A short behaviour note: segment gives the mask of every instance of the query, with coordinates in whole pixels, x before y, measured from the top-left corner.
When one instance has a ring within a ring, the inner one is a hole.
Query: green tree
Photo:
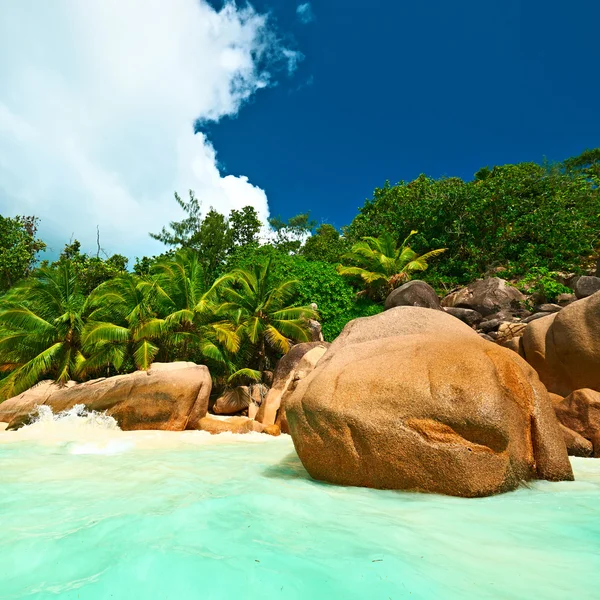
[[[339,263],[342,255],[349,250],[349,244],[331,224],[323,224],[316,228],[315,234],[309,237],[301,250],[301,254],[309,260],[333,263]]]
[[[342,276],[359,277],[365,285],[366,294],[374,300],[383,300],[392,290],[409,280],[415,271],[425,271],[428,267],[428,261],[444,252],[446,248],[430,251],[420,256],[407,245],[408,240],[418,231],[412,231],[399,247],[390,234],[385,233],[378,237],[367,237],[353,245],[352,250],[341,258],[347,265],[340,265],[337,270]]]
[[[232,209],[229,216],[229,224],[232,234],[231,242],[233,247],[238,247],[257,246],[259,243],[259,236],[262,226],[255,209],[249,205],[239,210]]]
[[[125,366],[132,365],[139,369],[147,369],[155,359],[167,362],[178,360],[192,360],[196,362],[208,362],[217,366],[226,364],[230,353],[235,353],[239,347],[239,339],[232,323],[217,314],[216,289],[208,284],[198,254],[190,249],[183,249],[172,256],[159,261],[153,266],[151,277],[124,276],[103,284],[92,293],[88,304],[95,309],[91,314],[84,333],[84,347],[90,356],[85,367],[91,371],[110,365],[118,372]]]
[[[190,248],[197,252],[206,274],[214,280],[221,270],[227,256],[236,248],[259,243],[259,233],[262,225],[254,208],[248,205],[240,210],[231,210],[228,218],[212,208],[203,216],[200,203],[191,189],[188,202],[184,201],[175,192],[175,200],[188,216],[181,221],[173,221],[158,234],[150,233],[150,237],[175,248]],[[144,258],[136,262],[135,271],[140,274],[148,273],[152,259]]]
[[[34,268],[38,253],[46,249],[46,245],[36,237],[38,218],[31,216],[18,216],[13,218],[0,216],[0,292],[6,290],[23,278],[28,276]]]
[[[232,233],[227,220],[221,213],[211,209],[206,215],[202,222],[199,233],[198,242],[195,248],[198,254],[205,273],[213,280],[217,277],[219,271],[224,263],[226,257],[232,246]]]
[[[230,315],[238,326],[242,338],[248,341],[252,347],[250,367],[244,370],[243,374],[259,380],[264,369],[271,364],[276,356],[287,352],[292,342],[308,341],[310,337],[307,319],[316,317],[316,313],[309,307],[299,306],[292,306],[290,302],[296,292],[299,282],[294,280],[275,282],[273,275],[272,259],[268,258],[261,264],[257,264],[251,269],[237,269],[221,278],[216,284],[220,295],[227,301],[219,307],[220,314]]]
[[[102,284],[95,289],[87,300],[91,312],[82,334],[82,346],[87,357],[82,370],[87,374],[93,374],[105,369],[109,375],[112,369],[116,372],[130,371],[134,368],[145,370],[149,368],[160,348],[155,342],[160,339],[162,331],[162,321],[156,318],[151,302],[151,289],[146,280],[130,274],[124,274]]]
[[[149,233],[150,237],[159,241],[168,246],[191,247],[197,247],[199,234],[202,223],[202,217],[201,204],[194,194],[193,190],[189,190],[189,199],[186,203],[175,191],[174,196],[177,203],[180,207],[188,216],[181,221],[170,221],[168,228],[164,226],[159,234]]]
[[[283,252],[292,253],[297,253],[316,225],[316,221],[310,219],[310,213],[308,212],[291,217],[286,222],[279,217],[272,217],[268,219],[269,224],[275,232],[275,238],[272,243],[274,247]]]
[[[78,376],[84,358],[81,352],[81,334],[84,322],[85,299],[71,263],[65,262],[57,268],[44,267],[38,270],[10,290],[0,303],[0,363],[10,374],[0,382],[0,400],[19,394],[45,377],[49,377],[62,384]]]
[[[100,284],[127,272],[128,259],[124,255],[117,254],[104,258],[100,257],[101,248],[99,246],[97,256],[89,256],[87,253],[81,252],[81,243],[75,239],[72,243],[66,244],[57,261],[52,263],[52,267],[57,267],[65,263],[69,263],[72,267],[80,285],[83,293],[87,296]]]

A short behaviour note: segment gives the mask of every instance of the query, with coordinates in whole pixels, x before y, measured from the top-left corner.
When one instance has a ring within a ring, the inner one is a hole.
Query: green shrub
[[[554,302],[559,294],[566,293],[572,293],[572,290],[557,280],[559,273],[551,271],[544,267],[533,267],[526,276],[521,279],[517,286],[520,290],[529,294],[535,294],[540,301]]]

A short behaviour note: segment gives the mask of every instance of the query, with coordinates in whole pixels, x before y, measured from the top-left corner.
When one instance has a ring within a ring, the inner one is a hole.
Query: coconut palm
[[[149,289],[144,279],[133,275],[127,274],[101,284],[91,293],[87,304],[91,311],[82,335],[82,344],[87,357],[83,366],[84,373],[93,373],[105,368],[109,373],[111,367],[117,372],[128,368],[148,369],[158,352],[160,347],[155,343],[160,337],[162,332],[162,321],[156,318],[151,305]]]
[[[291,280],[276,282],[272,266],[272,258],[262,263],[251,269],[237,269],[218,280],[215,285],[221,295],[226,301],[219,308],[219,314],[228,314],[236,325],[243,342],[249,345],[249,362],[253,368],[240,369],[230,376],[230,381],[241,374],[259,381],[269,358],[269,353],[286,353],[293,342],[310,341],[308,320],[317,316],[310,307],[293,307],[290,302],[294,295],[299,281]]]
[[[85,365],[92,370],[109,364],[118,371],[128,359],[137,369],[147,369],[156,358],[165,361],[192,359],[201,362],[226,363],[228,351],[235,353],[239,347],[239,339],[232,323],[216,314],[216,291],[206,283],[204,271],[194,250],[183,250],[159,262],[153,268],[150,277],[144,278],[125,276],[99,286],[90,297],[90,305],[98,308],[90,315],[90,321],[84,333],[84,346],[91,354]]]
[[[410,238],[418,232],[413,230],[400,246],[396,245],[394,238],[389,234],[385,233],[378,237],[364,237],[354,245],[349,253],[343,255],[342,260],[348,265],[338,265],[338,272],[344,276],[360,277],[366,286],[365,293],[376,300],[384,299],[392,290],[410,279],[414,272],[427,270],[429,260],[445,252],[445,248],[434,250],[418,256],[407,244]]]
[[[84,324],[83,316],[85,299],[70,260],[56,268],[44,267],[35,272],[32,276],[13,287],[2,299],[0,306],[0,364],[11,373],[0,381],[0,401],[22,392],[46,377],[54,379],[60,385],[78,376],[84,358],[81,352],[81,334]]]

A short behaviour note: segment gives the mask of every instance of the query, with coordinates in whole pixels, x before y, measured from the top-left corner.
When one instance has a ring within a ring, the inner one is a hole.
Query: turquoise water
[[[37,424],[18,432],[0,432],[0,598],[80,599],[344,599],[593,598],[600,597],[600,460],[574,459],[577,482],[539,483],[499,497],[475,500],[331,486],[312,481],[301,466],[289,437],[207,435],[203,433],[121,432],[103,424]]]

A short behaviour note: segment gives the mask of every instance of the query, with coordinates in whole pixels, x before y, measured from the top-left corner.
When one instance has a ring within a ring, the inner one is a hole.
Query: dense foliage
[[[26,217],[18,216],[14,218],[0,216],[0,292],[9,288],[21,279],[29,275],[35,264],[37,253],[44,250],[46,246],[43,242],[36,238],[37,230],[37,219],[33,217]]]
[[[580,271],[586,264],[586,259],[597,253],[600,243],[600,150],[593,150],[556,165],[526,163],[481,169],[472,181],[467,182],[457,178],[433,179],[422,175],[412,182],[401,182],[393,186],[388,183],[375,190],[373,199],[366,202],[359,214],[345,230],[345,234],[353,243],[365,236],[378,236],[386,232],[400,240],[413,228],[420,232],[411,241],[416,252],[426,252],[431,246],[448,248],[447,254],[432,266],[428,277],[440,287],[466,283],[485,274],[495,267],[506,267],[508,276],[525,275],[531,268],[544,267],[552,271]]]
[[[237,253],[230,258],[228,265],[232,268],[238,267],[251,268],[267,260],[271,261],[274,280],[279,282],[291,279],[301,282],[294,295],[295,304],[304,305],[316,304],[318,319],[321,323],[325,340],[334,341],[348,321],[363,316],[369,316],[381,311],[384,307],[366,298],[357,298],[357,288],[343,278],[337,273],[335,264],[319,261],[307,260],[304,256],[290,255],[268,245],[257,248],[244,250]]]
[[[312,318],[321,321],[324,338],[332,342],[349,320],[381,312],[384,295],[417,273],[441,291],[497,271],[537,299],[553,300],[567,289],[568,273],[584,273],[598,258],[600,247],[600,148],[552,165],[527,163],[480,169],[471,182],[455,178],[432,179],[422,175],[413,181],[379,187],[342,234],[329,224],[317,225],[306,212],[286,220],[271,217],[267,233],[252,206],[232,211],[226,217],[211,208],[205,214],[192,190],[187,200],[174,196],[185,216],[151,235],[168,246],[164,254],[137,259],[130,273],[125,256],[105,254],[99,244],[95,257],[82,252],[78,240],[67,244],[57,260],[36,265],[37,254],[46,247],[37,237],[36,217],[0,217],[0,401],[46,377],[62,382],[149,368],[153,361],[190,360],[208,365],[214,377],[224,385],[259,379],[293,343],[308,340]]]

